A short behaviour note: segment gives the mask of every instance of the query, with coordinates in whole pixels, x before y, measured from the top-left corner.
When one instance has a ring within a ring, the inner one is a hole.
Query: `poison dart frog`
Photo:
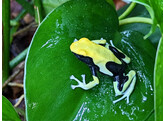
[[[112,102],[116,103],[125,98],[127,99],[127,103],[129,103],[129,97],[133,91],[136,81],[136,72],[133,70],[129,71],[129,73],[125,75],[125,68],[130,62],[130,58],[120,50],[113,45],[112,41],[111,40],[109,45],[106,40],[103,39],[99,40],[94,40],[90,41],[89,39],[85,38],[81,38],[80,40],[76,40],[71,44],[70,49],[73,54],[80,60],[88,65],[91,71],[93,79],[93,81],[91,81],[87,84],[86,85],[85,78],[85,74],[81,75],[82,77],[82,82],[80,81],[72,75],[69,79],[74,80],[79,84],[77,85],[71,85],[71,88],[74,89],[78,87],[82,88],[82,89],[86,90],[90,89],[99,84],[99,80],[97,76],[96,71],[98,71],[102,73],[113,77],[113,84],[115,93],[115,97],[116,96],[122,95],[122,97]]]

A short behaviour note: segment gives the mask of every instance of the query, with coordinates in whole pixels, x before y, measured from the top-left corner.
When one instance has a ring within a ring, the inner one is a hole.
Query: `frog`
[[[123,52],[119,49],[113,44],[112,40],[110,40],[110,44],[106,42],[108,41],[107,40],[102,38],[97,40],[89,40],[88,38],[84,37],[78,40],[76,38],[73,43],[70,46],[70,51],[81,61],[87,64],[91,71],[92,76],[93,80],[86,84],[85,75],[86,74],[81,74],[82,80],[82,82],[73,75],[70,76],[70,80],[74,80],[79,84],[75,85],[71,85],[72,90],[73,89],[77,88],[81,88],[85,90],[88,90],[94,87],[99,84],[99,79],[97,75],[98,70],[99,72],[109,76],[113,77],[113,84],[115,95],[115,97],[120,96],[122,96],[121,97],[113,101],[113,105],[114,104],[126,98],[127,102],[128,105],[129,101],[129,98],[134,89],[136,81],[136,74],[135,70],[131,70],[126,74],[125,75],[125,70],[128,64],[130,63],[131,59]]]

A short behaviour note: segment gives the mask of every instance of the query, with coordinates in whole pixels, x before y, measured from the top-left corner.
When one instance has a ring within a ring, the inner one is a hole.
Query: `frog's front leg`
[[[94,67],[90,67],[92,73],[93,81],[92,81],[87,84],[86,85],[85,76],[84,74],[80,76],[82,76],[82,82],[77,79],[77,78],[72,75],[72,76],[69,78],[74,80],[79,83],[77,84],[79,85],[71,85],[71,88],[74,89],[78,87],[82,88],[82,89],[86,90],[90,89],[98,84],[99,84],[99,80],[96,74],[96,69]]]
[[[106,44],[106,40],[104,39],[100,39],[102,40],[92,40],[92,42],[93,42],[100,45],[105,45]]]
[[[113,52],[114,55],[121,60],[128,64],[129,62],[130,64],[130,58],[124,53],[116,47],[114,45],[111,39],[110,42],[110,46],[107,42],[105,46],[105,47]]]

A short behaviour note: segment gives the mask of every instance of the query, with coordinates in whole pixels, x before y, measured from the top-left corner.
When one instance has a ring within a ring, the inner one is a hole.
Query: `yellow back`
[[[70,47],[71,51],[77,54],[90,57],[92,58],[95,64],[104,63],[109,62],[107,61],[112,61],[113,63],[113,61],[119,64],[121,64],[121,61],[108,49],[104,47],[93,42],[86,38],[81,38],[80,40],[73,43],[72,43]]]

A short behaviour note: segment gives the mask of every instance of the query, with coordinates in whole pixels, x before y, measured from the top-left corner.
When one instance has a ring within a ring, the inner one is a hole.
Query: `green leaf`
[[[16,0],[26,11],[27,9],[27,11],[31,16],[35,16],[34,12],[34,8],[32,4],[33,3],[28,2],[25,0]]]
[[[132,105],[128,105],[128,106],[123,103],[123,110],[120,109],[122,114],[126,115],[128,117],[129,115],[129,119],[123,118],[119,120],[137,120],[135,121],[141,120],[145,120],[151,115],[153,110],[154,110],[153,101],[153,95],[154,91],[153,86],[153,67],[155,54],[155,50],[149,40],[144,40],[142,34],[138,32],[130,30],[126,30],[121,32],[120,41],[118,41],[119,39],[117,34],[114,43],[119,48],[124,52],[131,58],[131,62],[129,65],[126,73],[128,73],[128,71],[133,69],[134,70],[137,72],[137,81],[135,89],[130,99],[133,102]],[[117,105],[119,106],[115,109],[120,108],[120,104]],[[118,117],[122,117],[121,115]],[[147,48],[144,47],[146,46]],[[134,109],[134,113],[133,111]]]
[[[158,47],[159,51],[158,49],[157,51],[156,60],[154,73],[155,75],[154,74],[155,80],[154,79],[155,83],[155,119],[158,120],[162,120],[162,116],[161,114],[163,113],[161,113],[163,109],[162,108],[163,104],[161,103],[162,101],[160,100],[164,98],[160,97],[162,96],[162,87],[161,83],[163,83],[162,77],[160,76],[164,76],[160,74],[161,72],[160,70],[160,73],[157,73],[161,67],[162,66],[163,68],[162,58],[161,58],[163,54],[158,54],[160,53],[164,52],[163,51],[159,49],[160,48],[163,48],[163,44],[158,44]],[[153,23],[151,31],[153,31],[153,30],[156,26],[158,23],[162,36],[163,34],[163,0],[148,0],[150,1],[144,0],[133,0],[131,1],[135,1],[144,5],[145,5],[150,14],[152,19],[153,19]],[[161,43],[163,42],[163,38],[162,38],[161,42]],[[159,119],[158,117],[159,115]]]
[[[70,0],[42,0],[43,6],[46,14],[50,13],[51,11],[64,3]],[[115,6],[113,0],[106,0],[107,2],[115,8]]]
[[[10,103],[8,99],[3,96],[2,97],[2,120],[5,121],[21,121],[19,117],[11,103]]]
[[[155,74],[154,82],[155,80],[155,117],[156,121],[161,121],[163,118],[163,114],[162,116],[163,112],[163,39],[161,39],[159,45],[158,50],[157,48],[156,60],[154,72]]]
[[[128,30],[132,30],[137,31],[143,34],[144,35],[145,35],[150,31],[151,27],[151,25],[142,23],[132,23],[130,24],[126,24],[119,27],[120,32],[121,31]],[[128,18],[133,17],[143,17],[150,18],[150,16],[147,10],[143,5],[137,4],[136,6],[131,13],[127,16]],[[159,40],[160,40],[161,36],[161,34],[159,28],[156,28],[155,32],[148,38],[152,43],[153,44],[155,48],[157,48]],[[119,16],[127,9],[128,5],[124,7],[118,11],[117,12]]]
[[[118,24],[118,17],[116,11],[109,4],[102,0],[77,0],[65,3],[57,8],[49,14],[39,27],[36,32],[29,49],[26,60],[24,81],[25,85],[25,96],[27,120],[94,120],[110,120],[114,121],[121,120],[144,120],[148,119],[154,109],[153,75],[153,71],[155,54],[155,49],[148,39],[143,40],[143,35],[140,33],[135,31],[125,30],[118,32],[119,29]],[[100,84],[92,89],[87,91],[80,89],[72,90],[70,86],[76,82],[70,80],[70,76],[74,75],[81,80],[81,74],[86,74],[86,80],[89,82],[92,78],[88,66],[77,59],[71,52],[69,48],[74,39],[79,39],[83,37],[86,37],[90,39],[96,39],[105,38],[109,43],[109,40],[113,40],[114,44],[124,52],[131,58],[131,62],[126,70],[126,74],[132,69],[137,72],[137,81],[135,89],[130,98],[130,103],[126,105],[126,100],[123,100],[115,104],[111,103],[116,99],[112,82],[113,78],[100,73],[97,74],[100,79]]]
[[[158,24],[160,28],[162,34],[163,32],[163,16],[162,18],[163,14],[163,0],[130,0],[136,2],[145,6],[149,12],[150,15],[153,21],[153,23],[152,27],[150,31],[146,36],[146,38],[150,36],[154,31],[157,25]]]
[[[163,33],[163,0],[150,0],[150,4],[155,14],[156,15],[154,15],[156,20],[160,27],[161,33]]]

